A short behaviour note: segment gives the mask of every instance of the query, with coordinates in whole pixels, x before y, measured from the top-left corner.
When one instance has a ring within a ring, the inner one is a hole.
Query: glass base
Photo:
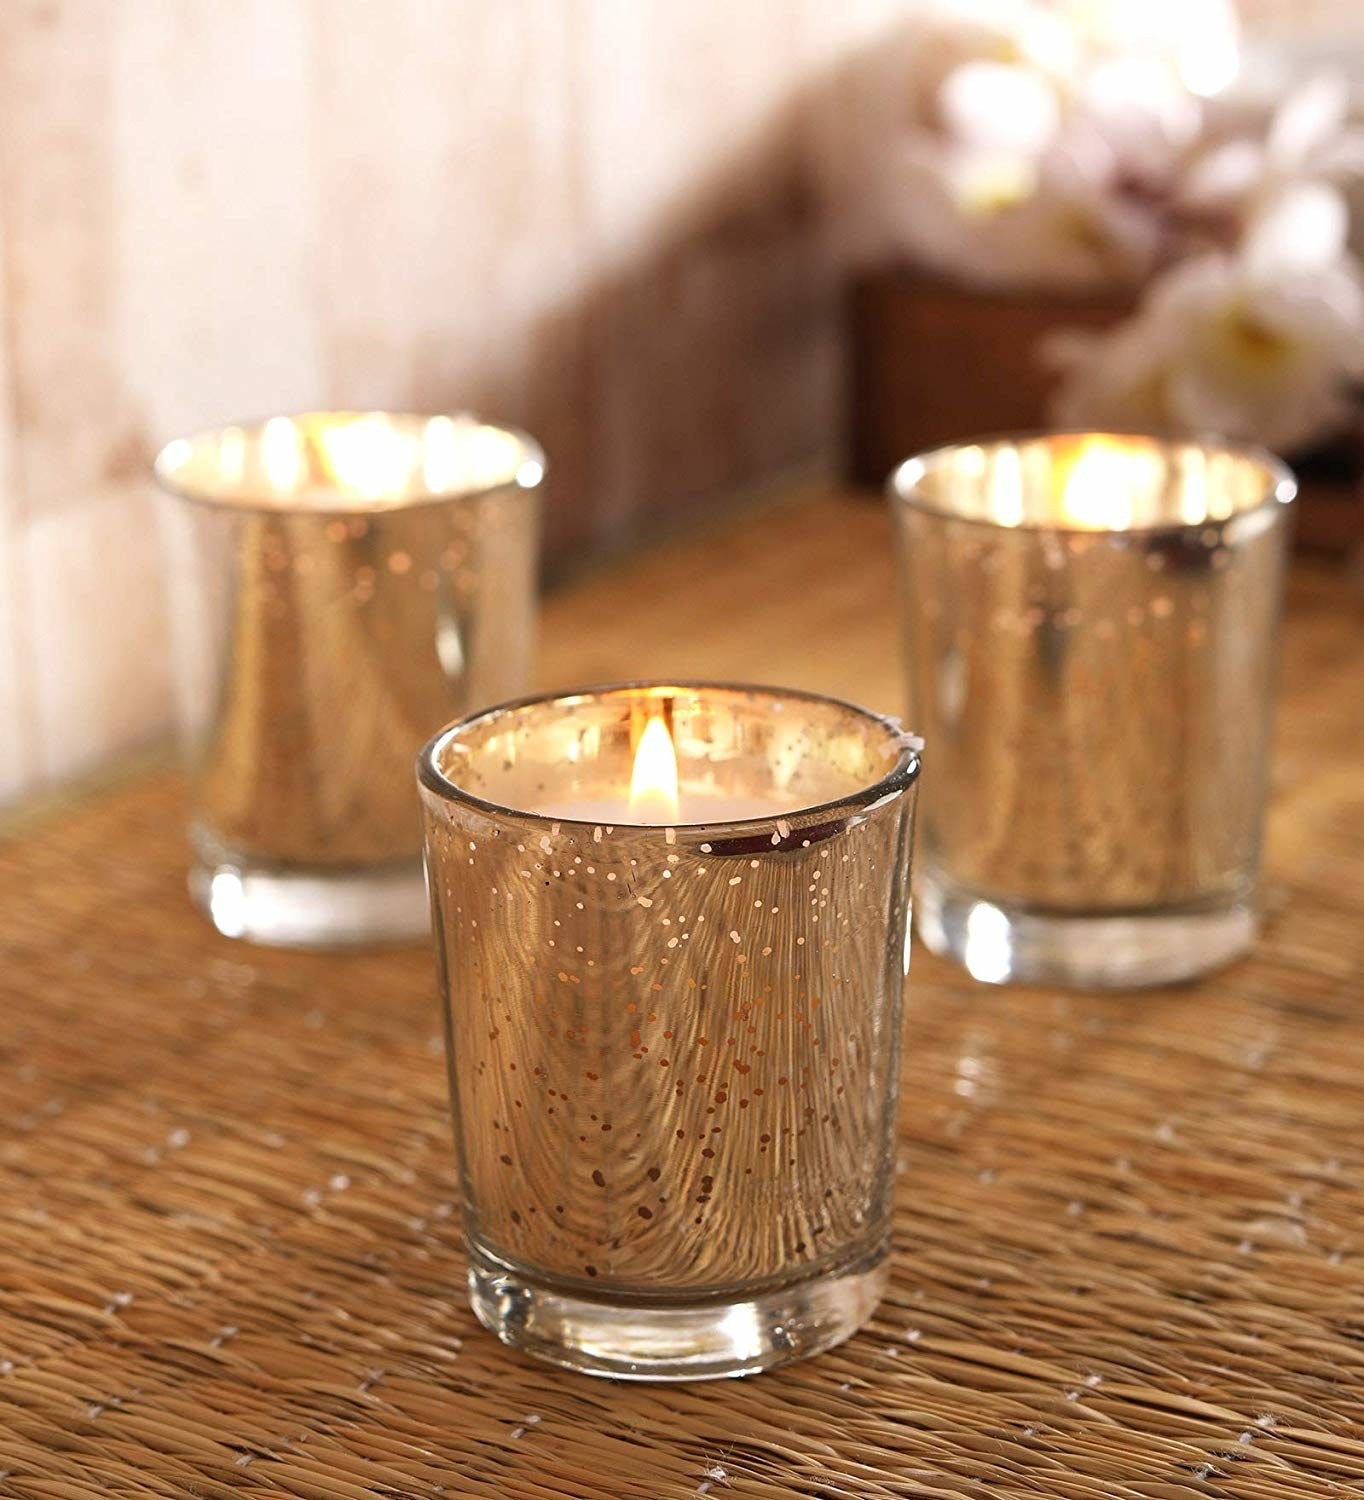
[[[1245,899],[1214,907],[1163,908],[1118,914],[1054,913],[1008,906],[927,878],[916,885],[914,913],[918,934],[930,951],[957,959],[975,979],[988,983],[1052,984],[1080,988],[1136,988],[1181,982],[1232,961],[1252,946],[1258,926],[1254,910]]]
[[[216,860],[200,860],[191,865],[188,882],[191,896],[222,935],[271,946],[324,948],[419,941],[429,935],[429,908],[422,862],[333,871],[272,866],[260,867],[222,855]]]
[[[504,1342],[548,1362],[586,1374],[636,1381],[681,1382],[748,1375],[819,1353],[847,1340],[868,1319],[883,1295],[887,1277],[886,1247],[882,1244],[850,1266],[804,1282],[747,1294],[736,1288],[733,1298],[711,1295],[671,1303],[660,1298],[603,1298],[533,1279],[531,1274],[474,1245],[469,1247],[469,1288],[472,1307],[480,1322]]]

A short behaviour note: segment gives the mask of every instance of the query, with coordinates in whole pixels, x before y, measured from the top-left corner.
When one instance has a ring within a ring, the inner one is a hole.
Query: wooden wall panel
[[[813,209],[795,116],[803,58],[790,0],[751,0],[723,11],[709,5],[642,7],[625,0],[599,0],[588,8],[582,40],[584,78],[619,82],[584,90],[584,206],[593,248],[589,335],[596,404],[593,476],[598,535],[619,536],[638,522],[641,494],[655,507],[674,508],[819,448],[825,432],[830,323],[818,316]]]
[[[108,64],[113,90],[113,189],[119,206],[111,237],[103,247],[117,276],[116,357],[125,399],[136,415],[125,446],[130,465],[157,440],[198,426],[316,403],[324,392],[326,368],[317,262],[319,243],[328,223],[318,170],[315,29],[311,9],[293,0],[146,0],[138,5],[106,7],[120,18]]]
[[[10,369],[10,340],[0,336],[0,806],[14,799],[37,780],[29,700],[29,638],[26,594],[18,542],[23,528],[15,451],[16,419]],[[8,285],[0,274],[0,335],[9,329],[11,303]],[[0,266],[4,265],[5,224],[0,214]]]
[[[202,424],[317,404],[475,408],[528,426],[551,454],[550,567],[561,568],[585,548],[610,548],[756,478],[830,455],[837,435],[839,253],[816,222],[820,195],[855,180],[866,130],[868,66],[916,0],[219,0],[8,0],[0,6],[0,802],[165,732],[170,706],[166,608],[145,468],[159,440]],[[1252,0],[1258,12],[1322,18],[1335,0]]]
[[[3,146],[4,265],[14,447],[22,519],[76,502],[99,487],[109,452],[129,417],[113,340],[115,264],[110,253],[115,216],[110,55],[115,9],[94,0],[9,6],[0,10],[0,135]]]
[[[5,229],[4,276],[12,463],[6,477],[11,655],[0,692],[21,700],[0,766],[21,765],[24,783],[55,781],[164,728],[170,701],[167,632],[158,543],[145,471],[159,436],[225,417],[315,400],[320,376],[311,247],[315,218],[306,203],[311,181],[304,44],[311,41],[310,19],[281,5],[202,3],[110,7],[101,0],[66,0],[59,4],[14,5],[3,11],[0,174]]]
[[[141,481],[105,486],[84,501],[65,503],[32,517],[21,538],[27,585],[24,597],[29,623],[30,720],[38,781],[48,784],[87,769],[108,754],[106,747],[135,745],[146,736],[148,725],[164,725],[171,697],[167,618],[151,498]]]
[[[71,768],[62,746],[90,734],[92,751],[78,758],[88,763],[105,743],[123,738],[98,701],[84,718],[70,713],[89,662],[102,654],[98,628],[89,642],[72,617],[91,608],[76,592],[88,580],[84,569],[65,566],[85,550],[83,503],[107,488],[106,470],[129,422],[113,338],[114,266],[109,252],[115,212],[111,171],[110,8],[85,0],[64,6],[13,7],[3,12],[0,55],[0,189],[3,193],[5,332],[9,419],[5,514],[9,519],[7,612],[18,650],[7,695],[20,698],[10,749],[0,760],[21,765],[26,782],[55,779]],[[106,662],[114,674],[121,668],[110,651]]]
[[[569,536],[572,516],[588,503],[582,472],[588,445],[583,333],[586,251],[579,209],[574,50],[581,8],[558,0],[519,0],[513,4],[392,0],[377,27],[369,7],[315,2],[317,150],[323,220],[319,264],[319,311],[326,350],[328,402],[344,406],[467,407],[525,426],[546,444],[554,471],[555,538]],[[337,24],[338,9],[366,24]]]

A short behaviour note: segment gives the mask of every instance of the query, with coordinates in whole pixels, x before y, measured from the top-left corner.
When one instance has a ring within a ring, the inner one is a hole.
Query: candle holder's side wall
[[[190,776],[191,890],[221,931],[266,942],[328,944],[418,937],[426,930],[427,910],[420,861],[420,820],[410,773],[413,752],[443,721],[525,688],[533,643],[539,509],[538,494],[510,486],[491,492],[390,509],[328,512],[204,504],[169,496],[161,501],[170,573],[180,720]]]
[[[606,829],[497,817],[425,792],[426,838],[475,1312],[502,1338],[575,1368],[628,1377],[674,1379],[741,1373],[811,1353],[853,1333],[879,1299],[888,1247],[902,985],[907,963],[908,879],[915,789],[912,784],[870,809],[813,822],[796,817],[753,831]]]
[[[1217,522],[1144,531],[1098,532],[992,525],[953,518],[897,501],[910,702],[915,720],[937,752],[923,820],[916,917],[928,946],[961,958],[978,978],[1143,985],[1180,979],[1233,957],[1252,941],[1288,511],[1274,503]]]

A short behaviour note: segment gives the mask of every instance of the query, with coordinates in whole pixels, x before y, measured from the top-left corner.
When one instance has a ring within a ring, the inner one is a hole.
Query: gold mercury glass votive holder
[[[1060,433],[1009,437],[950,447],[908,461],[892,476],[889,493],[898,522],[911,711],[936,752],[924,809],[916,901],[917,928],[931,950],[957,957],[978,980],[1138,987],[1183,979],[1234,958],[1254,940],[1257,873],[1266,791],[1277,632],[1294,480],[1282,463],[1264,452],[1225,445],[1120,435]]]
[[[465,416],[319,412],[215,430],[171,442],[156,460],[167,548],[179,714],[190,770],[191,893],[223,934],[278,945],[332,945],[415,939],[430,925],[421,862],[420,813],[410,774],[414,749],[451,716],[525,689],[533,644],[542,452],[526,435]]]
[[[869,1316],[883,1290],[890,1231],[902,986],[908,963],[909,876],[919,744],[892,721],[833,699],[793,691],[693,684],[636,684],[519,701],[465,720],[437,735],[419,757],[427,856],[464,1208],[471,1302],[479,1319],[506,1342],[577,1371],[635,1379],[684,1380],[749,1373],[820,1351],[848,1338]]]

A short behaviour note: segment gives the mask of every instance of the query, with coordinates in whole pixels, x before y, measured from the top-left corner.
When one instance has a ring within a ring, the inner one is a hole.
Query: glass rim
[[[613,682],[525,695],[475,711],[443,727],[420,749],[415,766],[420,786],[445,802],[460,804],[494,816],[526,821],[540,827],[605,828],[663,834],[667,829],[692,831],[716,828],[772,828],[780,820],[805,819],[812,814],[867,811],[918,781],[923,740],[902,727],[897,719],[836,696],[811,690],[729,681],[660,678]],[[661,690],[754,695],[813,703],[843,710],[882,731],[898,750],[894,765],[874,781],[843,796],[757,817],[667,824],[637,823],[627,819],[607,824],[600,819],[580,819],[513,807],[484,798],[451,780],[438,766],[437,758],[460,733],[486,721],[535,706],[559,704],[568,705],[615,695]]]
[[[487,420],[466,409],[426,411],[318,407],[277,413],[199,428],[166,441],[157,452],[150,469],[157,486],[169,496],[216,510],[297,515],[340,516],[380,514],[481,498],[508,490],[532,493],[540,489],[549,471],[543,446],[525,430],[509,424]],[[351,421],[379,418],[402,424],[424,424],[441,417],[509,437],[521,450],[517,468],[503,481],[448,490],[417,489],[397,499],[338,496],[335,502],[290,503],[287,496],[259,494],[246,490],[228,495],[177,480],[173,457],[182,449],[192,450],[233,430],[258,437],[268,423],[281,417],[293,424],[323,419]]]
[[[901,507],[927,517],[995,531],[1042,532],[1070,535],[1108,536],[1176,534],[1210,527],[1224,528],[1241,523],[1249,517],[1291,506],[1299,494],[1296,474],[1281,457],[1261,445],[1236,442],[1212,434],[1182,437],[1136,429],[1038,429],[997,432],[940,445],[902,460],[889,474],[883,488],[894,509]],[[1115,526],[1086,526],[1065,520],[1045,521],[1021,520],[1012,524],[958,513],[939,504],[930,504],[916,488],[928,474],[944,465],[951,456],[967,448],[992,448],[1058,439],[1086,438],[1141,439],[1167,452],[1181,448],[1192,448],[1243,459],[1261,469],[1266,483],[1260,500],[1223,518],[1209,516],[1199,521],[1177,521]]]

